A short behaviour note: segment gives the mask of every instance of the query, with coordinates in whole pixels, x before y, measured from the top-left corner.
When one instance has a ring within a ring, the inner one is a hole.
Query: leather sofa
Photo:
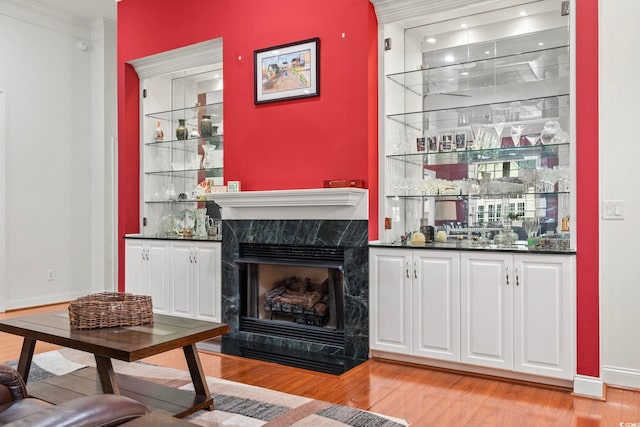
[[[5,364],[0,364],[0,425],[15,427],[106,427],[117,426],[147,414],[149,410],[145,405],[127,397],[118,395],[104,394],[80,397],[58,405],[53,405],[38,399],[28,397],[26,386],[23,380],[16,370]]]

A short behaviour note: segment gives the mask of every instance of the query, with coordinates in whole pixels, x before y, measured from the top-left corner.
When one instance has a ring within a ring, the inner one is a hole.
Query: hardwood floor
[[[319,373],[215,353],[201,352],[201,359],[206,375],[368,410],[406,419],[414,426],[590,426],[640,426],[640,391],[608,387],[605,401],[572,396],[569,391],[545,388],[375,360],[371,360],[340,376]],[[20,337],[0,333],[0,360],[6,361],[18,358],[22,342]],[[187,370],[182,352],[177,350],[145,359],[147,362]],[[0,313],[0,319],[39,312],[65,310],[67,304]],[[36,346],[36,353],[53,350],[58,347],[39,342]]]

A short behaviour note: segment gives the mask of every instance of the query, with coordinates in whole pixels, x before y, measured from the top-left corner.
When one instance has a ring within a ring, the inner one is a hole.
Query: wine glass
[[[511,131],[510,133],[514,146],[517,147],[520,145],[520,140],[522,133],[526,127],[526,125],[524,124],[516,124],[511,126]]]
[[[493,148],[499,148],[501,145],[501,137],[505,124],[505,115],[503,114],[494,114],[493,117],[493,126],[496,132],[497,136],[497,142]]]
[[[530,143],[528,144],[532,146],[534,145],[537,145],[539,139],[539,135],[525,135],[526,140]]]

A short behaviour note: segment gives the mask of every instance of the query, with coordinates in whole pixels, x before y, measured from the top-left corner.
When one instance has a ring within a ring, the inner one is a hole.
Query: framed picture
[[[318,96],[320,87],[319,60],[319,38],[315,38],[267,48],[254,51],[254,69],[255,104],[308,97]]]
[[[467,133],[464,131],[457,131],[455,134],[455,149],[458,150],[466,150],[467,146]]]
[[[429,152],[438,152],[438,140],[437,136],[433,135],[427,137],[427,148]]]
[[[441,136],[441,150],[439,151],[445,152],[449,152],[455,149],[454,135],[451,133],[443,133]]]

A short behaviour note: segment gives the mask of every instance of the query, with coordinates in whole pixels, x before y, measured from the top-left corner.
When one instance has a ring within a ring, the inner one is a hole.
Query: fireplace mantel
[[[222,219],[234,220],[251,219],[287,219],[364,220],[368,219],[368,190],[359,188],[320,188],[314,189],[251,191],[232,193],[215,193],[211,198],[221,207]]]

